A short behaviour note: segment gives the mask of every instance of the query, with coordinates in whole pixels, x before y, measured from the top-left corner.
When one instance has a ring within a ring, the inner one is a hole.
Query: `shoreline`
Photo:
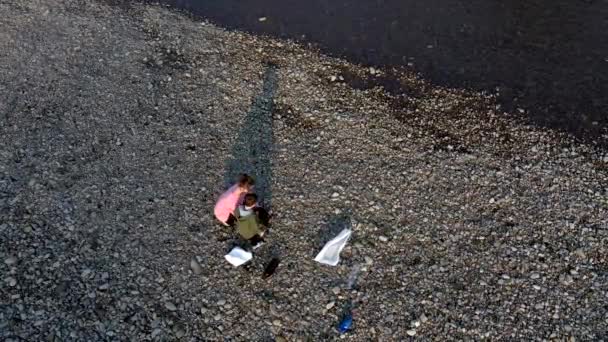
[[[157,6],[137,5],[123,9],[94,2],[41,0],[0,3],[0,11],[13,14],[0,18],[0,74],[8,100],[0,105],[0,169],[0,271],[1,275],[0,338],[8,340],[178,340],[182,339],[307,341],[341,339],[336,328],[345,303],[357,302],[353,329],[344,340],[462,339],[599,339],[608,328],[603,300],[608,279],[605,273],[608,206],[608,155],[561,133],[518,122],[499,108],[491,95],[436,87],[412,73],[399,74],[410,96],[398,97],[366,83],[369,75],[381,79],[387,71],[360,67],[292,43],[222,29]],[[248,270],[233,267],[224,260],[231,234],[215,222],[212,210],[231,173],[247,167],[264,182],[266,199],[272,199],[273,227]],[[321,266],[312,259],[336,230],[349,222],[355,230],[336,267]],[[261,279],[265,263],[278,255],[282,261],[270,281]],[[361,266],[357,286],[350,288],[350,274]],[[277,66],[269,73],[265,64]]]
[[[292,39],[332,56],[343,58],[370,67],[387,69],[398,68],[422,74],[426,80],[445,88],[462,88],[494,94],[503,108],[518,115],[539,126],[564,131],[590,143],[594,140],[605,149],[608,138],[608,120],[605,114],[608,107],[604,100],[606,91],[602,75],[608,74],[608,65],[603,58],[600,12],[608,10],[603,4],[568,4],[563,2],[539,4],[472,3],[458,6],[448,1],[429,5],[387,0],[381,6],[348,0],[326,4],[321,1],[314,1],[299,9],[297,4],[276,2],[244,3],[229,0],[222,4],[198,3],[185,0],[167,0],[162,2],[192,16],[206,17],[219,25],[252,33]],[[259,22],[258,16],[267,15],[267,21]],[[396,77],[390,81],[393,91]],[[564,25],[555,25],[560,20],[564,20]],[[595,7],[597,12],[589,11],[589,7]]]

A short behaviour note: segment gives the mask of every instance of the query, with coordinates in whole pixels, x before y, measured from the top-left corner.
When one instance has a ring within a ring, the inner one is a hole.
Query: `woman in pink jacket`
[[[254,179],[250,176],[246,174],[242,174],[239,178],[237,183],[232,186],[225,192],[221,195],[216,204],[214,209],[214,213],[217,219],[225,225],[228,226],[233,226],[237,220],[232,213],[234,212],[238,205],[242,203],[245,195],[251,190],[254,184]]]

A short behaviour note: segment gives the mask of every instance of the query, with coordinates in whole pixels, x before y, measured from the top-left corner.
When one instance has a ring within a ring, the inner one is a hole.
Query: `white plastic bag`
[[[315,261],[324,264],[335,266],[339,263],[339,255],[342,250],[345,246],[348,240],[352,233],[351,229],[345,229],[340,232],[340,234],[333,239],[326,243],[325,245],[315,258]]]
[[[253,256],[252,253],[246,251],[239,247],[235,247],[228,253],[230,254],[225,255],[225,259],[230,263],[236,267],[237,267],[243,264],[252,259]]]

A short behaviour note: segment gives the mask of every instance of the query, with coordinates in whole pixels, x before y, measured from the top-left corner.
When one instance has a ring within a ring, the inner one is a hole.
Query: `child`
[[[216,204],[214,210],[214,214],[219,221],[226,226],[234,226],[236,222],[236,218],[232,215],[239,203],[242,203],[245,194],[251,190],[254,184],[254,179],[250,176],[246,174],[242,174],[239,178],[238,182],[221,195]]]
[[[255,250],[262,245],[264,240],[263,241],[264,229],[269,225],[269,217],[267,212],[262,208],[257,206],[257,195],[251,193],[247,193],[244,198],[243,204],[236,208],[233,215],[236,219],[236,226],[238,234],[244,239],[248,241]]]

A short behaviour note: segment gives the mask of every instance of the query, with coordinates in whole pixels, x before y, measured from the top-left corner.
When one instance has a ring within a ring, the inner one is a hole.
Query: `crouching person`
[[[268,227],[270,218],[268,212],[264,209],[257,206],[257,194],[249,193],[245,195],[243,203],[237,207],[233,214],[236,221],[236,230],[240,237],[248,242],[252,249],[258,249],[264,242],[263,238],[265,231]]]

